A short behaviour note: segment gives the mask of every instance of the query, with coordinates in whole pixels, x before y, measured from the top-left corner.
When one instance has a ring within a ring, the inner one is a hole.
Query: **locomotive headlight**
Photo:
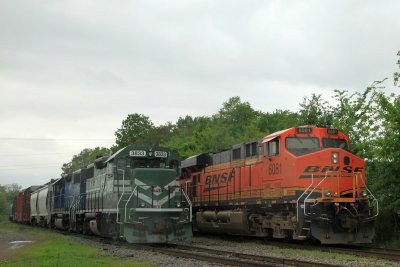
[[[179,202],[177,202],[176,205],[177,208],[180,208],[181,207],[181,203]]]
[[[140,203],[140,207],[143,208],[145,207],[145,203],[141,202],[143,203]]]
[[[338,164],[339,160],[339,153],[337,152],[332,152],[331,157],[331,162],[334,164]]]
[[[330,190],[326,190],[328,191],[325,191],[325,196],[327,197],[331,197],[332,194]]]
[[[368,192],[365,190],[364,190],[361,192],[361,196],[365,198],[366,197],[368,196]]]

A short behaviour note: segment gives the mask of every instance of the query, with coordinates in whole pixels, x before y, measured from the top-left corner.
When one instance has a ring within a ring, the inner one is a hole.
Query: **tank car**
[[[50,185],[46,184],[35,191],[31,193],[30,200],[30,210],[31,208],[30,217],[30,224],[33,225],[39,225],[44,227],[47,226],[48,220],[49,215],[47,206],[49,201],[48,196],[48,192],[49,186]]]
[[[180,240],[190,240],[192,235],[191,222],[191,202],[179,184],[179,159],[176,153],[165,148],[146,146],[129,146],[120,150],[109,157],[100,157],[93,163],[67,175],[54,183],[52,197],[51,226],[86,233],[90,233],[106,237],[123,239],[131,243],[162,243]]]
[[[233,146],[232,149],[216,153],[203,154],[190,157],[181,162],[182,171],[181,183],[185,188],[193,204],[194,220],[194,228],[200,231],[217,232],[230,234],[300,240],[315,239],[324,244],[350,244],[371,243],[374,235],[373,223],[378,213],[378,202],[366,185],[364,160],[351,153],[349,149],[348,137],[337,129],[319,128],[312,126],[302,126],[288,129],[271,134],[259,140],[254,140]]]

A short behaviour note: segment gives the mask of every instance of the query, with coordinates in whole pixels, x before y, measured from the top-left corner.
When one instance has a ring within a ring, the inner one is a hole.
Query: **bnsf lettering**
[[[345,166],[343,169],[345,172],[350,173],[352,172],[352,167],[350,166]]]
[[[305,170],[303,171],[307,173],[310,172],[319,172],[319,168],[321,167],[318,166],[307,166]]]
[[[205,183],[208,184],[212,184],[225,183],[231,181],[232,177],[227,173],[221,173],[223,174],[210,175],[206,177]]]
[[[337,165],[335,169],[333,166],[325,166],[321,171],[325,173],[325,172],[330,171],[339,171],[340,167],[338,166]]]
[[[364,167],[356,167],[354,171],[355,172],[362,172],[363,168]]]
[[[307,166],[304,171],[304,173],[316,173],[320,172],[325,173],[328,171],[339,171],[340,169],[340,167],[339,166],[333,167],[335,166]],[[352,173],[353,171],[353,167],[351,166],[347,166],[343,167],[342,171],[348,173]],[[354,170],[354,172],[361,172],[363,169],[363,167],[356,167]]]

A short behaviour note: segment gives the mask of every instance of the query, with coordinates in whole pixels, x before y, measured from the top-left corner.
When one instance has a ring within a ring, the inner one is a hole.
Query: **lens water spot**
[[[11,241],[10,243],[12,246],[8,249],[17,249],[23,247],[24,245],[32,243],[34,241],[30,241],[26,240],[24,241]]]

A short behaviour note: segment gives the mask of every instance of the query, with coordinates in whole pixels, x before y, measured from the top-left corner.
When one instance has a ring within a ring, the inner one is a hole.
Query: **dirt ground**
[[[0,230],[0,260],[6,260],[10,256],[16,251],[21,248],[32,245],[32,244],[36,242],[32,237],[26,234],[22,233],[8,231],[4,230]]]

